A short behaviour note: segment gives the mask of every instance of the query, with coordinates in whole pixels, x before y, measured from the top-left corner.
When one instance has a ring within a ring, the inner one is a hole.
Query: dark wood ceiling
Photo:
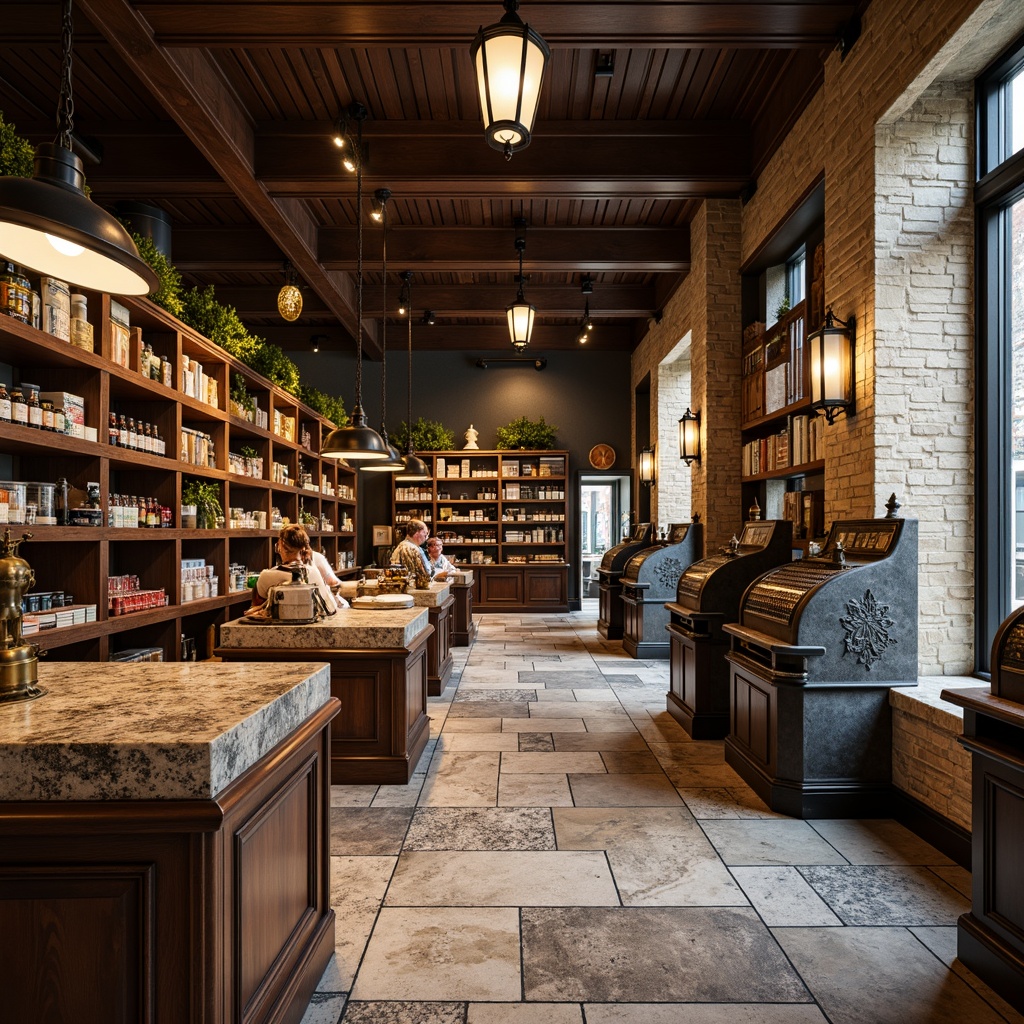
[[[531,145],[508,161],[484,142],[469,48],[478,27],[500,20],[501,3],[295,0],[75,0],[74,91],[76,136],[103,155],[85,167],[94,200],[110,206],[126,199],[154,204],[168,213],[173,225],[173,260],[188,284],[214,284],[219,300],[234,305],[252,329],[289,349],[308,348],[312,334],[326,336],[323,346],[351,347],[356,320],[356,207],[354,178],[343,170],[329,136],[336,117],[356,100],[367,106],[364,215],[374,188],[389,187],[388,307],[395,307],[401,270],[414,271],[413,307],[434,312],[436,324],[414,332],[417,348],[508,350],[504,310],[516,293],[515,217],[526,219],[525,293],[538,310],[533,349],[576,348],[576,327],[583,311],[582,275],[593,277],[591,347],[630,349],[689,269],[689,223],[703,198],[742,196],[821,83],[823,61],[864,5],[846,0],[709,0],[685,3],[584,0],[524,3],[520,12],[552,49]],[[0,110],[35,142],[52,137],[59,71],[59,4],[0,2]],[[364,220],[364,334],[369,355],[377,354],[382,301],[381,229]],[[304,289],[304,315],[288,325],[275,312],[285,259],[296,268]],[[612,75],[594,73],[610,59]]]

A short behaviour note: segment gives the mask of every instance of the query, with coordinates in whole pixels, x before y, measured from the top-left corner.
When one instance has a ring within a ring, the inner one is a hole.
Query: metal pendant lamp
[[[515,244],[519,260],[518,289],[516,300],[507,307],[507,319],[511,343],[517,352],[523,352],[529,344],[533,329],[536,312],[536,308],[525,300],[523,288],[523,256],[525,249],[525,220],[516,217],[517,234]]]
[[[285,261],[285,267],[286,281],[280,290],[277,297],[277,306],[279,314],[283,319],[289,322],[295,322],[301,314],[303,306],[302,294],[296,282],[296,275],[289,261]]]
[[[506,160],[530,143],[545,68],[550,55],[550,49],[542,37],[518,17],[519,0],[504,0],[505,16],[497,23],[486,28],[481,27],[471,46],[471,56],[475,69],[486,140],[491,147],[503,152]]]
[[[64,0],[62,12],[61,79],[58,113],[58,134],[54,143],[42,143],[35,150],[33,178],[0,177],[0,253],[6,259],[41,274],[84,288],[119,295],[145,295],[158,290],[159,278],[142,259],[132,239],[121,223],[86,196],[82,160],[72,152],[73,108],[71,81],[72,49],[72,0]]]
[[[320,454],[322,458],[369,462],[389,458],[388,447],[378,433],[367,425],[361,402],[362,372],[363,257],[362,204],[362,123],[366,116],[366,109],[360,104],[354,104],[350,112],[357,125],[356,155],[357,273],[357,312],[356,335],[357,352],[355,390],[355,403],[349,425],[332,430],[324,440]]]
[[[413,386],[412,367],[412,311],[411,290],[413,273],[406,270],[403,274],[403,307],[407,315],[408,347],[408,373],[407,392],[408,400],[406,453],[402,456],[403,468],[395,477],[396,481],[411,482],[431,480],[433,475],[425,462],[415,454],[412,436],[412,390]]]
[[[389,311],[387,305],[387,205],[392,193],[388,188],[379,188],[375,193],[376,211],[375,218],[383,224],[382,245],[382,328],[381,337],[382,359],[381,384],[381,428],[380,435],[387,448],[388,454],[387,459],[374,461],[363,467],[366,471],[374,471],[384,473],[397,473],[405,468],[405,463],[395,447],[390,444],[386,427],[386,394],[387,390],[386,371],[387,320]]]

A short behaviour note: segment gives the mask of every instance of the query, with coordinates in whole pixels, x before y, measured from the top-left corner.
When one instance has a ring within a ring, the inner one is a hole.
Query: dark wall
[[[414,351],[413,417],[440,421],[455,433],[455,449],[465,446],[464,433],[472,424],[479,433],[478,444],[481,449],[494,448],[497,428],[523,415],[557,426],[557,447],[569,450],[569,533],[571,558],[578,558],[577,474],[581,471],[592,473],[587,453],[596,443],[607,443],[616,450],[615,473],[630,472],[630,355],[626,352],[591,351],[550,353],[545,369],[492,367],[485,370],[475,367],[477,354]],[[303,381],[343,398],[350,413],[354,402],[355,357],[320,351],[316,353],[288,353],[300,368]],[[361,473],[359,479],[359,532],[358,555],[363,565],[372,559],[370,526],[391,522],[390,483],[385,474]],[[407,356],[404,352],[388,355],[387,423],[394,428],[407,418]],[[381,364],[364,359],[362,397],[370,426],[380,429]],[[570,597],[576,595],[575,564],[570,574]]]

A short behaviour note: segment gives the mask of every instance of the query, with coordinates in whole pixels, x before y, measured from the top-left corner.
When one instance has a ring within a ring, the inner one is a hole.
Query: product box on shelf
[[[71,341],[71,295],[69,285],[65,282],[49,277],[41,277],[40,284],[42,307],[42,329],[65,341]]]
[[[64,416],[65,428],[63,432],[67,435],[83,438],[85,434],[84,397],[61,391],[46,391],[39,394],[40,401],[51,401],[55,409],[62,409]]]
[[[110,318],[112,330],[111,339],[111,357],[112,361],[127,368],[130,364],[130,351],[131,347],[130,330],[130,317],[129,310],[121,303],[111,297],[110,302]]]

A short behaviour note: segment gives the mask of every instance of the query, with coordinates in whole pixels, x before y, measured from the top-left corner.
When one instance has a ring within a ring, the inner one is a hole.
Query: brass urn
[[[12,540],[9,526],[0,544],[0,703],[29,700],[43,695],[46,691],[38,685],[38,646],[24,641],[22,634],[22,602],[24,594],[35,584],[35,575],[30,565],[17,554],[18,546],[33,535],[27,532],[18,540]]]

